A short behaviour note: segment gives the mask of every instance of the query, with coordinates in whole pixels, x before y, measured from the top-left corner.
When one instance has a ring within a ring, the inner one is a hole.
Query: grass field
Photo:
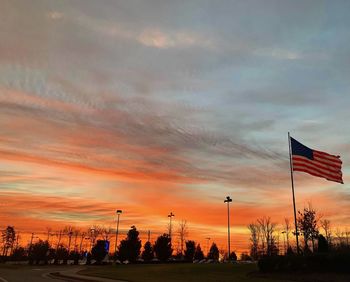
[[[346,282],[350,281],[350,276],[342,274],[328,274],[324,273],[304,274],[297,273],[281,274],[260,274],[255,264],[246,265],[238,264],[235,265],[231,264],[164,264],[162,265],[129,265],[107,266],[92,266],[80,272],[81,274],[93,276],[123,280],[133,282],[222,282],[251,282],[255,281],[260,282],[284,282],[288,281],[309,282]]]
[[[158,265],[123,265],[99,267],[91,267],[80,272],[80,274],[109,278],[119,279],[134,282],[198,282],[217,282],[240,281],[244,282],[257,281],[267,282],[270,281],[276,281],[275,279],[271,280],[250,275],[252,272],[256,272],[257,268],[255,264],[245,265],[221,264],[160,264]],[[280,280],[284,282],[289,280]]]

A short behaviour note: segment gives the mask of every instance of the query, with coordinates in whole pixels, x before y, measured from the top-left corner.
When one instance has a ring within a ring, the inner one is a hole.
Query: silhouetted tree
[[[74,265],[78,265],[80,257],[80,253],[79,252],[75,250],[76,251],[72,251],[69,255],[70,259],[72,259],[74,261]]]
[[[255,260],[259,259],[258,258],[259,245],[260,235],[261,234],[259,225],[254,223],[252,223],[248,225],[248,228],[251,234],[250,237],[251,244],[250,247],[250,256]]]
[[[153,249],[155,253],[157,258],[161,261],[165,261],[169,259],[172,254],[173,250],[171,246],[171,240],[168,234],[164,234],[160,236],[159,236],[156,241],[154,245]]]
[[[243,252],[242,251],[240,258],[240,260],[245,261],[250,261],[253,259],[247,254],[249,253]]]
[[[55,254],[55,258],[54,263],[57,264],[60,262],[58,261],[62,261],[63,264],[67,264],[69,254],[67,249],[61,244],[56,248]]]
[[[32,245],[31,252],[29,256],[29,261],[31,265],[34,261],[37,264],[39,264],[42,260],[46,265],[48,261],[48,255],[50,247],[49,243],[46,241],[39,240],[38,242]]]
[[[288,256],[293,255],[295,254],[291,246],[290,245],[287,249],[287,252],[286,253]]]
[[[107,253],[108,253],[105,247],[106,240],[98,240],[94,247],[93,247],[91,252],[92,254],[92,258],[96,260],[96,264],[101,264],[102,260],[106,257]]]
[[[325,237],[328,242],[328,245],[331,245],[332,244],[331,239],[332,232],[331,229],[331,224],[330,220],[326,219],[320,221],[321,226],[325,233]]]
[[[233,261],[237,261],[237,256],[235,252],[233,252],[235,251],[231,252],[230,256],[230,260]]]
[[[284,224],[285,230],[284,229],[286,236],[287,250],[289,246],[289,235],[291,231],[291,227],[292,228],[290,223],[290,219],[289,218],[285,218],[284,220],[285,226]]]
[[[188,234],[188,229],[187,222],[186,220],[182,220],[179,224],[178,230],[178,234],[180,242],[180,251],[182,255],[184,252],[184,245],[186,238]]]
[[[218,261],[219,257],[219,250],[216,244],[214,243],[212,243],[212,244],[209,251],[208,255],[208,259],[212,259],[213,260]]]
[[[3,256],[7,256],[8,254],[8,250],[13,248],[13,246],[15,242],[16,237],[16,233],[14,227],[12,226],[7,226],[7,228],[6,229],[2,231],[1,237],[3,245]]]
[[[152,246],[150,242],[148,241],[147,241],[144,246],[144,249],[141,256],[142,256],[142,258],[145,262],[149,262],[150,261],[154,258],[154,254]]]
[[[328,243],[325,237],[321,234],[318,237],[318,252],[328,252]]]
[[[194,256],[196,248],[195,243],[194,241],[190,240],[186,242],[185,259],[188,261],[193,261]]]
[[[138,236],[139,236],[139,232],[137,230],[135,226],[132,226],[130,230],[128,231],[127,238],[121,241],[118,250],[118,256],[121,261],[127,260],[131,262],[135,262],[139,256],[141,251],[141,241]]]
[[[313,247],[314,250],[314,239],[318,237],[319,231],[318,233],[317,223],[316,212],[310,205],[308,208],[304,208],[303,212],[299,211],[298,212],[298,218],[297,220],[299,229],[302,234],[304,238],[304,251],[308,251],[309,250],[308,245],[308,243],[311,239]]]
[[[262,249],[263,253],[269,256],[270,256],[276,253],[276,249],[278,253],[278,249],[276,246],[274,235],[276,224],[271,222],[271,221],[270,217],[263,217],[259,219],[258,218],[257,222],[261,231],[262,239]],[[265,251],[265,246],[266,248],[266,254]]]
[[[194,260],[198,260],[200,261],[204,259],[204,255],[202,250],[200,244],[198,244],[195,250],[194,256]]]
[[[27,255],[26,250],[22,247],[19,247],[15,248],[11,256],[11,259],[14,261],[22,261],[26,259]]]

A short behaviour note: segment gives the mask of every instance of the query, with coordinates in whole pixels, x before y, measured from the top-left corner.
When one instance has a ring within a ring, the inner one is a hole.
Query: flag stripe
[[[323,162],[308,160],[310,159],[300,156],[293,156],[293,162],[296,161],[302,162],[306,162],[307,164],[312,165],[318,168],[323,169],[329,171],[327,170],[331,171],[329,172],[338,173],[342,171],[337,167],[328,164],[328,163],[326,164]]]
[[[314,160],[325,165],[335,167],[339,169],[341,169],[342,165],[337,163],[331,162],[327,160],[317,157],[314,157]]]
[[[327,179],[328,180],[340,183],[343,183],[343,180],[341,178],[337,178],[327,177],[322,174],[320,174],[310,169],[305,168],[303,168],[298,169],[298,171],[305,172],[311,174],[311,175]]]
[[[300,169],[306,168],[309,169],[313,170],[317,172],[322,175],[323,174],[328,177],[342,178],[342,174],[338,173],[332,173],[322,169],[320,169],[312,165],[305,163],[297,161],[295,163],[293,160],[293,169],[296,171]]]

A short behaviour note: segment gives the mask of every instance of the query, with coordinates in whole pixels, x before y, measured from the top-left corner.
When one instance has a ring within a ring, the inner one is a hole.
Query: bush
[[[193,261],[196,249],[195,242],[191,240],[187,241],[186,242],[185,259],[187,261],[191,261],[191,262]]]
[[[262,257],[258,262],[258,267],[261,272],[292,272],[296,271],[303,272],[338,272],[349,273],[350,271],[349,267],[350,261],[350,253],[342,253],[336,252],[331,254],[323,253],[317,253],[305,256],[300,256],[294,255],[284,256]]]
[[[105,246],[106,242],[105,240],[98,240],[96,244],[92,249],[92,258],[96,260],[96,264],[101,264],[102,260],[106,257],[107,253],[108,253]]]
[[[154,255],[151,243],[148,241],[147,241],[144,246],[144,251],[142,253],[142,259],[146,262],[150,262],[154,257]]]
[[[122,261],[128,260],[130,262],[136,262],[136,261],[139,256],[141,252],[141,241],[139,238],[139,230],[138,232],[135,226],[131,226],[131,229],[128,231],[127,238],[121,241],[118,250],[118,258]]]
[[[157,259],[158,259],[163,262],[168,260],[170,257],[173,251],[172,247],[171,246],[171,240],[168,234],[163,234],[163,235],[158,237],[154,245],[153,249],[156,255]]]
[[[213,243],[209,251],[208,255],[208,259],[211,259],[215,261],[218,261],[219,257],[219,250],[216,244],[214,243]]]

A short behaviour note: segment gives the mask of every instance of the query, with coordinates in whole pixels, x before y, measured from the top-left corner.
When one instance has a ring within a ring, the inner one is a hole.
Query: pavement
[[[23,266],[16,268],[0,268],[0,282],[50,282],[54,281],[59,282],[124,282],[126,281],[108,279],[95,277],[91,277],[77,274],[78,270],[79,271],[85,268],[81,266]]]

